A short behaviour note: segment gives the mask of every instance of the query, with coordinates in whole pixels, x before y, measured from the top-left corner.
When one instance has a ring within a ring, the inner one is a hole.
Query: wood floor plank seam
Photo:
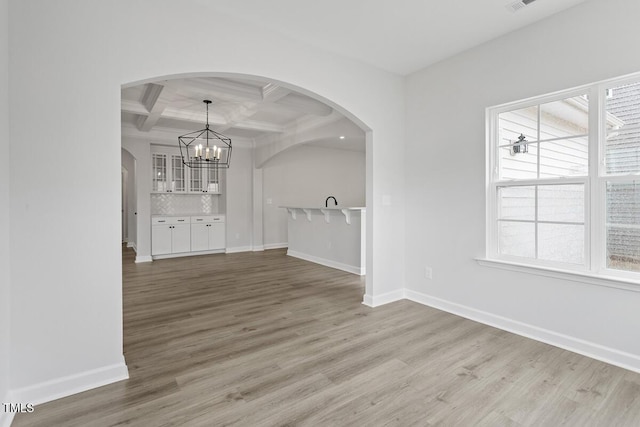
[[[640,414],[640,375],[583,356],[412,302],[403,300],[373,309],[362,304],[365,278],[287,256],[283,248],[253,253],[221,254],[163,260],[135,265],[135,252],[123,247],[123,348],[131,379],[37,406],[34,414],[17,414],[13,426],[79,427],[136,426],[406,426],[639,426]]]

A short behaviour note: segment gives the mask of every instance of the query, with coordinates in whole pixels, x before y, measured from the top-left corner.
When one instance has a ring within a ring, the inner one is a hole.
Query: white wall
[[[263,219],[264,241],[265,246],[287,243],[287,217],[286,210],[278,207],[283,206],[319,207],[324,206],[325,200],[330,195],[336,196],[339,206],[365,206],[365,153],[312,146],[299,145],[282,152],[268,161],[263,167]]]
[[[579,345],[581,340],[597,344],[584,347],[596,356],[629,363],[640,369],[640,340],[635,339],[640,321],[640,293],[625,291],[482,267],[473,260],[485,253],[485,107],[548,93],[640,70],[640,56],[636,54],[640,31],[636,21],[640,15],[640,3],[626,0],[589,1],[553,17],[491,42],[409,76],[406,83],[407,113],[406,184],[406,288],[421,294],[423,299],[451,308],[478,314],[477,310],[490,313],[487,319],[526,329],[531,326],[547,331],[530,329],[534,335],[548,335],[548,339]],[[433,280],[424,278],[424,265],[433,266]]]
[[[234,144],[230,168],[226,171],[226,186],[225,190],[226,208],[226,246],[228,251],[252,250],[252,224],[253,220],[252,209],[252,178],[253,162],[252,147],[244,145]]]
[[[48,160],[33,168],[15,168],[11,171],[12,339],[12,387],[22,390],[24,396],[51,391],[52,395],[70,390],[71,379],[85,387],[108,379],[103,368],[120,377],[122,373],[122,306],[120,236],[120,85],[171,75],[193,73],[242,73],[270,78],[315,93],[352,113],[373,131],[368,140],[367,169],[369,186],[367,195],[368,229],[374,239],[367,251],[367,265],[372,267],[367,276],[366,291],[370,298],[403,288],[404,242],[402,235],[387,224],[404,222],[404,192],[403,157],[390,155],[404,139],[404,103],[402,78],[262,30],[209,9],[212,3],[193,0],[177,2],[169,0],[53,2],[45,0],[12,0],[10,24],[11,122],[12,164],[23,164],[21,134],[34,126],[34,116],[40,129],[47,129],[47,138],[30,140],[31,148]],[[142,164],[138,163],[138,176],[147,176]],[[138,216],[148,215],[138,203]],[[185,23],[190,31],[185,31],[176,23]],[[376,96],[371,98],[371,88],[376,87]],[[99,159],[100,167],[90,160]]]
[[[7,395],[9,388],[10,373],[9,358],[10,334],[10,267],[9,238],[10,226],[9,203],[10,156],[9,121],[8,72],[9,65],[8,48],[8,0],[0,0],[0,153],[3,153],[0,157],[0,402],[7,402]],[[0,410],[0,425],[2,425],[4,414]]]
[[[133,246],[134,248],[136,244],[137,224],[135,212],[136,212],[136,193],[135,158],[127,150],[121,149],[121,161],[122,165],[127,171],[126,191],[127,201],[126,205],[127,229],[127,233],[126,237],[128,246]]]

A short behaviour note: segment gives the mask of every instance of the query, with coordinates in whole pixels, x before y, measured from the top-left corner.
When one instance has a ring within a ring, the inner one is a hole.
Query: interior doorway
[[[360,169],[363,175],[360,201],[345,192],[353,188],[354,179],[345,179],[330,189],[318,184],[318,195],[311,195],[312,191],[299,192],[304,198],[298,205],[324,206],[327,196],[336,196],[343,206],[365,206],[370,204],[372,191],[371,130],[346,110],[316,94],[282,82],[249,75],[210,73],[164,77],[129,84],[122,86],[122,145],[137,157],[140,175],[149,180],[139,179],[136,186],[138,207],[135,220],[138,231],[136,262],[147,262],[153,259],[151,216],[161,213],[184,212],[196,205],[205,206],[214,214],[226,214],[226,250],[230,252],[255,251],[286,246],[286,210],[280,209],[281,205],[296,203],[273,192],[269,184],[287,173],[264,173],[263,165],[270,165],[269,160],[285,152],[289,158],[296,153],[315,150],[316,156],[328,158],[317,170],[324,174],[321,184],[328,184],[338,168],[336,159],[345,159],[344,150],[360,151],[362,158]],[[231,168],[227,170],[227,192],[221,196],[197,195],[188,190],[198,183],[181,172],[168,151],[177,148],[177,136],[201,128],[206,120],[203,104],[204,99],[213,100],[208,110],[208,120],[213,128],[232,138],[234,142]],[[160,194],[159,188],[174,188],[171,176],[180,176],[179,192]],[[154,185],[152,176],[159,176],[168,181],[161,186]],[[368,247],[361,249],[363,254],[370,251],[371,236],[367,236]],[[306,167],[303,174],[315,172],[316,168]],[[332,150],[338,153],[333,158],[327,153]],[[368,226],[364,234],[372,233]],[[160,159],[160,166],[153,162]]]

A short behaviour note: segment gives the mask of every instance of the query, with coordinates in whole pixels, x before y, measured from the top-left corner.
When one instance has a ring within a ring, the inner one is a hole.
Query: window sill
[[[482,266],[548,277],[607,287],[625,290],[635,292],[640,292],[640,281],[624,278],[609,276],[605,276],[587,273],[536,266],[527,265],[509,261],[480,258],[476,258],[476,262]]]

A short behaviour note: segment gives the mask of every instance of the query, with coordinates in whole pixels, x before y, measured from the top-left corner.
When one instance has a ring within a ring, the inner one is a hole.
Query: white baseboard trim
[[[10,427],[12,423],[16,413],[8,412],[4,412],[4,407],[0,407],[0,427]],[[20,403],[14,401],[11,392],[7,391],[6,395],[0,403]]]
[[[245,252],[249,252],[253,250],[253,247],[249,246],[243,246],[245,247],[240,247],[226,248],[226,252],[227,254]]]
[[[0,427],[10,427],[15,417],[15,413],[2,411],[1,413],[0,411]],[[10,403],[7,401],[2,401],[8,403]]]
[[[373,296],[365,294],[363,300],[363,304],[372,307],[377,307],[397,301],[403,300],[405,298],[404,293],[404,289],[398,290],[379,295]]]
[[[175,258],[206,255],[217,254],[225,253],[225,249],[218,249],[216,250],[198,251],[190,252],[186,252],[171,254],[153,255],[151,260],[157,260]]]
[[[107,366],[52,380],[19,389],[12,390],[11,397],[15,402],[30,403],[37,405],[116,382],[129,379],[128,370],[123,357],[121,363]]]
[[[337,269],[358,275],[365,275],[365,269],[360,267],[344,264],[339,262],[318,257],[306,254],[289,249],[287,252],[287,255],[297,258],[312,262],[329,267]]]
[[[252,251],[255,252],[260,252],[265,250],[265,249],[264,245],[255,245],[252,247]]]
[[[135,263],[141,263],[152,262],[153,260],[154,259],[150,256],[143,256],[137,255],[135,261]]]
[[[265,250],[277,249],[288,248],[288,243],[286,242],[284,243],[273,243],[265,244],[263,245]]]
[[[570,336],[517,321],[473,308],[448,301],[404,288],[405,298],[412,301],[444,311],[500,329],[545,343],[626,369],[640,373],[640,356],[628,353]]]
[[[126,248],[132,248],[137,254],[137,246],[135,242],[127,242]]]

